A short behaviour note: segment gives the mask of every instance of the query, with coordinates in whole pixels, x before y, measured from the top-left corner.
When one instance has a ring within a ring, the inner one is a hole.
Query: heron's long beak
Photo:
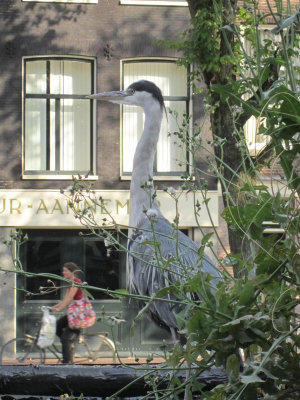
[[[131,94],[129,91],[125,90],[121,91],[104,92],[86,96],[86,98],[91,99],[107,101],[118,101],[122,100],[128,96],[132,95]]]

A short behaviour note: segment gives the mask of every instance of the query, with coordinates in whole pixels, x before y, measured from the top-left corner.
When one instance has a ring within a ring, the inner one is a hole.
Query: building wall
[[[187,25],[189,17],[188,7],[172,7],[130,6],[120,5],[118,0],[101,1],[97,4],[84,5],[79,4],[22,2],[18,0],[13,0],[6,3],[8,7],[0,9],[1,36],[0,41],[0,114],[1,118],[0,139],[3,144],[0,155],[0,188],[60,188],[64,185],[59,181],[25,181],[21,179],[22,169],[22,57],[38,55],[77,55],[97,57],[97,91],[115,90],[120,88],[120,60],[125,58],[140,57],[175,57],[179,55],[161,46],[156,45],[155,41],[159,39],[173,40]],[[98,133],[97,142],[97,174],[99,178],[95,184],[95,188],[116,189],[128,189],[129,182],[120,182],[120,169],[120,151],[119,107],[107,104],[103,105],[97,104],[98,115],[97,120]]]

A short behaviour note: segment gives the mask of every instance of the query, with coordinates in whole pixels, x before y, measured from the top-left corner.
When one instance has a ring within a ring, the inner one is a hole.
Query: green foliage
[[[215,1],[203,1],[199,10],[190,20],[190,27],[181,34],[178,41],[158,41],[158,44],[183,52],[184,57],[179,60],[180,64],[188,66],[192,64],[197,64],[197,69],[190,73],[193,78],[204,73],[212,79],[220,72],[222,65],[233,64],[233,58],[228,54],[223,54],[220,47],[222,33],[219,28],[223,21],[223,14],[215,11],[222,9],[222,5]]]
[[[227,189],[228,205],[222,214],[230,229],[243,240],[250,244],[251,253],[246,256],[242,254],[229,254],[220,262],[224,267],[235,265],[240,274],[232,281],[225,276],[212,297],[209,291],[209,277],[196,277],[188,281],[183,288],[188,296],[194,292],[200,293],[202,302],[190,304],[180,316],[181,330],[187,337],[187,343],[180,353],[180,347],[172,355],[172,365],[182,357],[197,363],[197,356],[201,356],[204,363],[198,363],[200,370],[212,364],[226,368],[229,383],[218,386],[208,393],[202,393],[201,399],[221,400],[226,399],[298,399],[300,395],[299,364],[300,360],[298,331],[299,327],[299,307],[300,283],[299,229],[300,223],[299,203],[300,185],[300,106],[297,73],[292,57],[299,56],[299,12],[288,15],[280,0],[276,2],[277,10],[270,9],[267,15],[257,13],[254,1],[245,1],[235,15],[237,24],[226,24],[225,5],[223,16],[216,15],[214,29],[219,30],[211,34],[210,27],[205,33],[200,20],[193,19],[192,31],[187,31],[180,48],[185,54],[185,62],[197,62],[203,74],[209,71],[217,74],[221,69],[220,46],[221,32],[230,33],[235,36],[235,43],[226,42],[230,49],[230,63],[234,62],[233,75],[225,82],[218,82],[210,87],[211,93],[220,96],[211,99],[220,99],[221,103],[228,103],[234,120],[252,116],[260,119],[259,133],[269,137],[269,148],[279,160],[286,186],[284,191],[271,190],[260,180],[259,167],[253,163],[249,154],[242,144],[242,135],[237,126],[233,134],[243,153],[245,178],[240,177],[242,183],[234,189],[239,196],[232,197],[232,190]],[[263,39],[258,29],[270,15],[274,17],[277,26],[267,38]],[[266,220],[281,227],[281,234],[265,235],[263,224]],[[213,39],[215,54],[206,55],[208,40],[206,35]],[[244,367],[241,371],[237,350],[242,348],[245,359]],[[197,131],[189,148],[200,148]],[[224,187],[229,187],[221,173],[222,169],[215,169]],[[252,46],[251,54],[246,53],[244,45],[246,39]],[[225,139],[215,136],[215,145],[221,146]],[[249,172],[245,165],[250,165],[253,179],[246,178]],[[220,159],[224,169],[232,167]],[[237,200],[242,193],[244,199],[242,204]],[[220,105],[212,103],[212,112]],[[199,255],[203,255],[204,249],[201,245]],[[198,14],[202,12],[200,5]],[[219,26],[221,20],[224,26]]]

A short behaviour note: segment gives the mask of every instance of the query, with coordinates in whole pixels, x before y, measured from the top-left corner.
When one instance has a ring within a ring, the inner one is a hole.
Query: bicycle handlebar
[[[50,312],[51,308],[50,306],[41,306],[41,310],[43,311],[47,309],[48,309]]]

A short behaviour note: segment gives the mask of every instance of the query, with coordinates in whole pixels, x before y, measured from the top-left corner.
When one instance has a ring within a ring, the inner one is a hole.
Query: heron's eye
[[[129,89],[129,92],[132,96],[135,92],[135,90],[133,89]]]

